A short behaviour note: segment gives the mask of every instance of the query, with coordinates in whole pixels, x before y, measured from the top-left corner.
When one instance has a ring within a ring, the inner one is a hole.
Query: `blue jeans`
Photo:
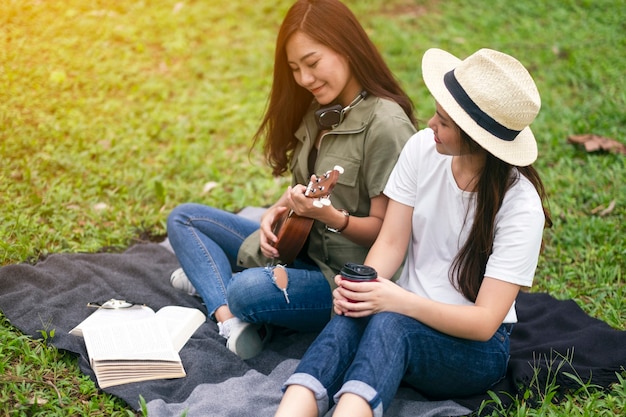
[[[293,375],[285,382],[285,387],[294,384],[305,386],[315,393],[320,416],[324,414],[343,393],[351,393],[361,396],[370,404],[375,416],[382,416],[389,406],[401,382],[405,382],[426,396],[435,399],[446,399],[471,395],[484,392],[505,376],[509,355],[509,325],[502,325],[488,342],[473,341],[449,336],[433,329],[412,318],[400,314],[384,312],[372,316],[356,319],[343,316],[335,316],[309,348]]]
[[[332,295],[330,285],[317,266],[298,260],[287,267],[288,284],[285,292],[275,284],[272,266],[244,269],[237,266],[237,256],[240,246],[247,237],[259,228],[259,223],[235,214],[200,204],[188,203],[177,207],[168,215],[167,225],[168,237],[181,266],[203,300],[211,317],[220,306],[227,304],[234,315],[247,322],[272,324],[302,331],[320,331],[329,320],[332,306]]]

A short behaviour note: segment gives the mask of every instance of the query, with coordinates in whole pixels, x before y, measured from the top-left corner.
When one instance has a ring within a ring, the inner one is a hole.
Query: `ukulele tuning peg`
[[[318,201],[320,202],[322,206],[330,206],[331,203],[329,198],[322,198]]]
[[[339,174],[343,174],[344,172],[344,171],[343,167],[342,167],[338,165],[337,164],[334,168],[334,170],[339,172]]]
[[[314,200],[312,204],[314,204],[312,205],[318,208],[322,208],[324,205],[321,201],[322,200]]]

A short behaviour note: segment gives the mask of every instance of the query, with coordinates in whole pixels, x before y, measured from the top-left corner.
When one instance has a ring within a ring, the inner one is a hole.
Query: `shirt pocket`
[[[337,183],[343,185],[350,187],[355,187],[358,181],[360,169],[360,160],[340,155],[328,154],[324,156],[323,165],[319,166],[323,171],[317,174],[322,174],[330,170],[333,170],[335,166],[341,166],[344,171],[339,177]]]
[[[359,186],[360,180],[360,161],[356,159],[346,157],[332,154],[327,154],[324,158],[324,162],[323,166],[324,172],[331,170],[337,165],[342,167],[344,171],[338,178],[337,183],[331,194],[331,199],[335,207],[339,209],[344,209],[352,214],[356,214],[359,208],[360,194]]]

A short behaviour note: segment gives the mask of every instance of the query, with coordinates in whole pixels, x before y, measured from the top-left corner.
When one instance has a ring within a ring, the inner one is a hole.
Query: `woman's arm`
[[[348,216],[346,227],[341,232],[345,237],[362,246],[368,247],[375,241],[381,229],[389,199],[385,195],[381,194],[370,199],[370,207],[369,216],[366,217]],[[332,218],[322,220],[328,227],[339,228],[345,224],[346,216],[340,211],[335,209],[331,214]]]
[[[273,231],[273,226],[278,218],[289,210],[293,210],[296,214],[318,220],[330,227],[337,229],[344,228],[341,232],[345,237],[362,246],[370,246],[375,240],[380,230],[387,207],[388,199],[384,194],[371,198],[369,216],[365,217],[350,216],[346,217],[342,211],[330,206],[317,207],[313,205],[314,199],[309,198],[304,195],[306,188],[303,184],[288,188],[278,201],[271,206],[263,215],[260,226],[261,231],[260,236],[261,250],[266,257],[278,257],[278,250],[271,244],[276,242],[277,238]]]
[[[519,292],[521,286],[496,279],[485,277],[474,305],[458,305],[448,304],[427,299],[404,289],[392,282],[384,279],[371,283],[356,283],[337,279],[338,287],[335,291],[335,312],[351,317],[362,317],[384,311],[396,312],[413,318],[441,332],[457,337],[473,340],[487,340],[491,338],[504,319]],[[346,300],[347,297],[360,302],[352,303]]]
[[[411,234],[412,212],[412,207],[400,203],[394,200],[389,200],[380,233],[369,251],[364,263],[375,268],[381,280],[386,280],[394,275],[404,260]],[[367,307],[362,303],[357,304],[364,310],[351,310],[357,305],[346,300],[349,298],[358,301],[364,301],[368,299],[371,289],[375,286],[374,283],[360,283],[355,286],[347,285],[342,288],[343,283],[340,276],[336,276],[336,282],[338,286],[334,293],[336,313],[356,317],[361,317],[376,312]]]
[[[379,277],[390,278],[395,274],[405,258],[411,234],[413,208],[390,199],[384,217],[384,221],[377,239],[371,248],[364,262],[367,265],[371,266],[377,270]]]
[[[296,214],[317,220],[332,228],[339,229],[345,227],[341,232],[345,237],[362,246],[370,246],[375,240],[381,228],[387,207],[388,199],[385,195],[381,194],[375,197],[370,200],[370,206],[369,215],[366,217],[348,216],[347,219],[344,213],[332,206],[317,207],[313,206],[313,199],[304,196],[304,186],[297,186],[293,188],[288,196],[288,205],[293,208]]]
[[[378,270],[379,278],[378,282],[368,283],[357,283],[341,280],[339,275],[336,280],[338,286],[334,294],[335,312],[351,317],[361,317],[384,311],[397,312],[411,317],[446,334],[473,340],[488,340],[501,324],[518,294],[520,286],[485,276],[474,305],[454,305],[433,301],[406,290],[385,278],[393,276],[404,259],[411,234],[412,207],[400,203],[390,199],[379,236],[369,252],[364,263]],[[353,303],[346,298],[357,301]]]
[[[260,248],[263,255],[269,258],[279,257],[278,250],[274,247],[277,237],[273,232],[273,228],[278,218],[282,216],[289,208],[289,195],[293,192],[291,185],[281,196],[277,202],[276,202],[265,211],[260,222]]]
[[[272,257],[278,257],[278,250],[271,244],[276,242],[277,237],[273,232],[273,226],[278,218],[288,210],[293,210],[296,214],[318,220],[330,227],[338,229],[343,228],[341,232],[345,237],[362,246],[370,246],[376,238],[380,230],[388,203],[388,198],[382,194],[371,199],[369,216],[365,217],[350,216],[346,218],[345,214],[332,206],[317,207],[313,205],[313,199],[304,196],[305,186],[300,185],[288,188],[278,201],[265,212],[261,220],[260,232],[261,249],[265,256]]]
[[[409,296],[406,301],[398,305],[397,312],[414,318],[427,325],[447,334],[467,339],[484,341],[490,339],[503,321],[520,290],[520,286],[515,284],[496,279],[485,277],[479,291],[478,296],[474,305],[454,305],[433,301],[416,295],[406,291]]]

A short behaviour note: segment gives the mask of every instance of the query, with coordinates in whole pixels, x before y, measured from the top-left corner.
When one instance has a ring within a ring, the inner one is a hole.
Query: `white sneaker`
[[[219,334],[227,339],[226,347],[244,360],[252,358],[258,355],[262,351],[264,346],[271,336],[271,329],[268,325],[248,323],[236,318],[231,318],[222,323],[218,323],[219,330]]]
[[[171,274],[170,281],[171,285],[175,288],[184,291],[190,295],[198,295],[197,291],[193,285],[189,280],[182,268],[178,268]]]

